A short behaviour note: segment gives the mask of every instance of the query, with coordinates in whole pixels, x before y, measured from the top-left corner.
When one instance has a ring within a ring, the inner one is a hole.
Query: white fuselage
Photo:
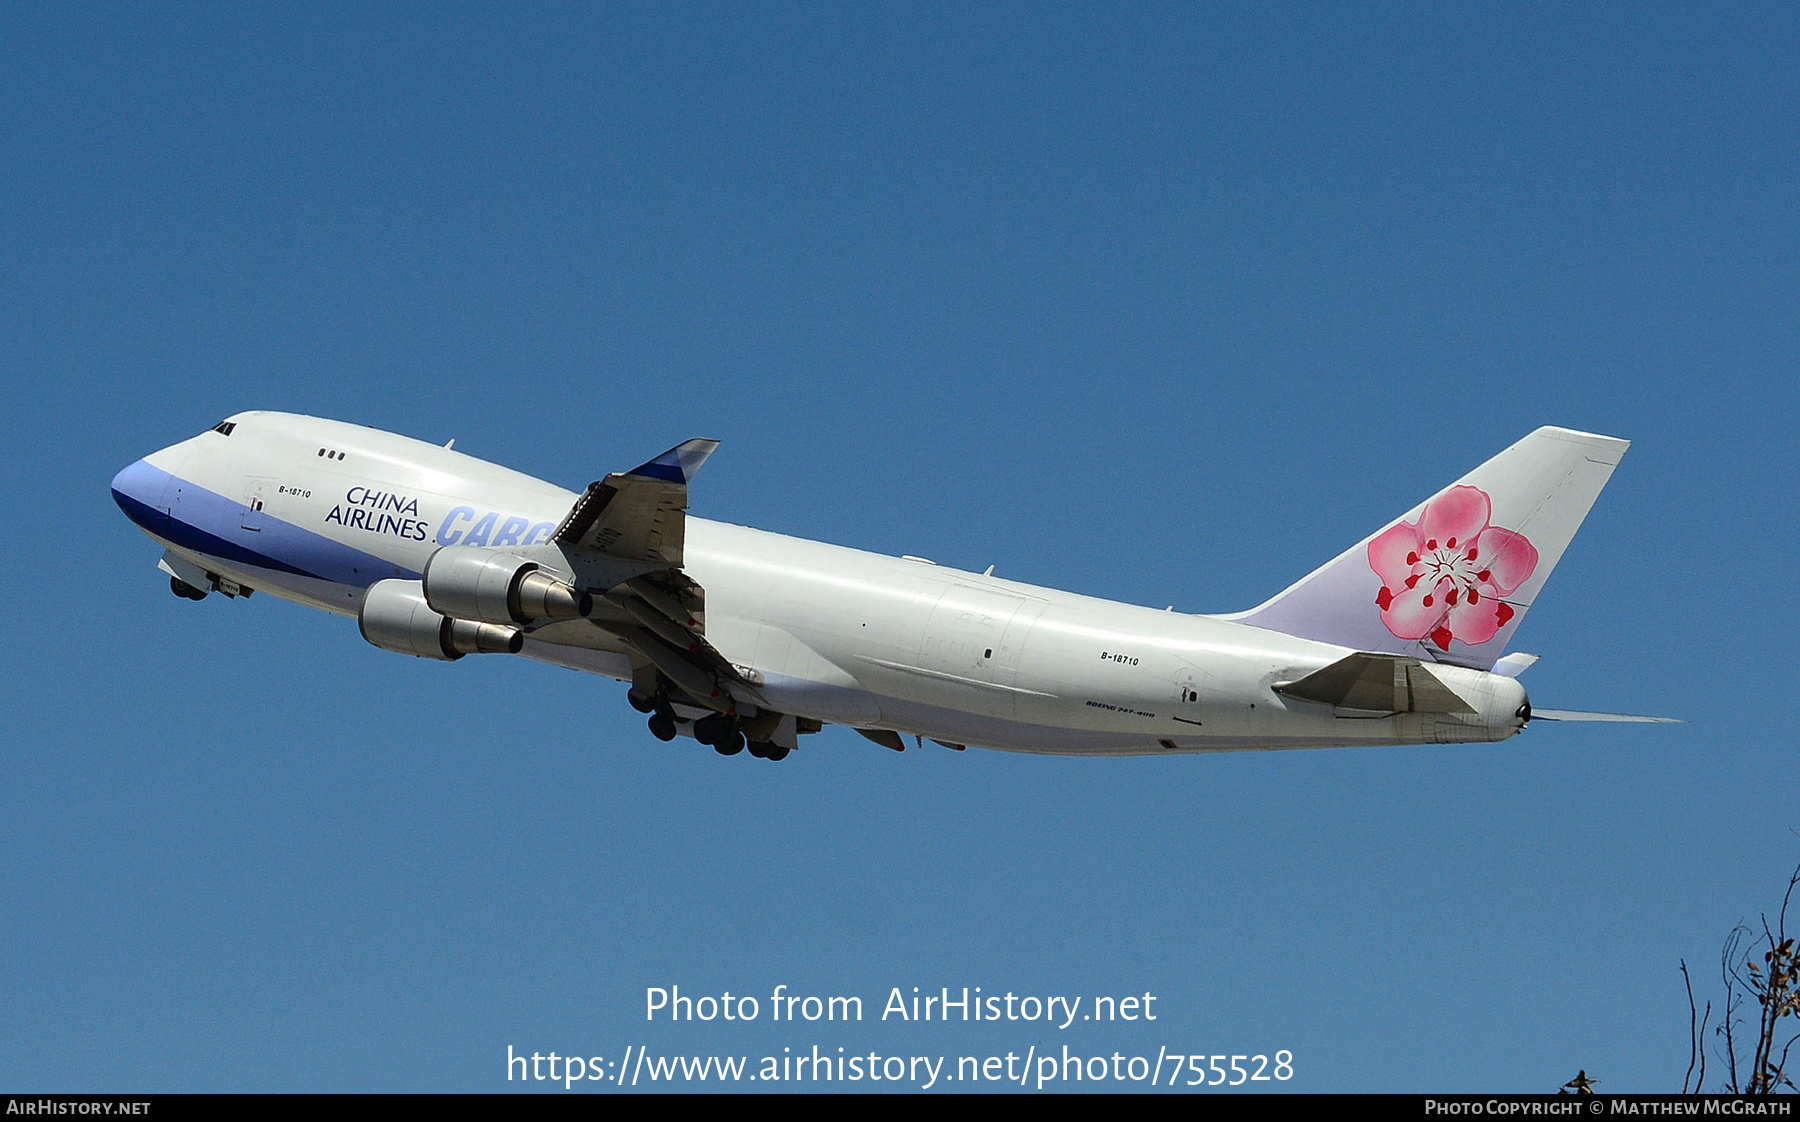
[[[801,717],[1007,750],[1079,754],[1126,754],[1499,740],[1518,732],[1525,691],[1511,678],[1449,665],[1435,671],[1475,712],[1340,716],[1331,706],[1283,697],[1270,686],[1302,677],[1352,653],[1345,648],[1219,619],[1135,606],[689,517],[683,569],[705,589],[705,637],[732,663],[753,673],[770,707]],[[154,453],[123,471],[113,486],[128,514],[177,557],[238,584],[328,611],[354,615],[369,584],[386,578],[416,579],[441,545],[523,546],[545,542],[578,497],[569,490],[448,449],[364,427],[302,416],[251,411],[234,417],[231,435],[209,432]],[[528,657],[629,681],[633,669],[612,634],[578,618],[534,627],[522,652]]]

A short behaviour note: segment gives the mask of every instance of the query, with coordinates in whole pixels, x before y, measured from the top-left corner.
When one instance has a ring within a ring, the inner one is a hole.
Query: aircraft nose
[[[152,466],[147,460],[141,459],[121,470],[113,479],[111,485],[112,496],[125,515],[142,528],[154,532],[165,530],[168,519],[167,505],[164,498],[170,475]]]

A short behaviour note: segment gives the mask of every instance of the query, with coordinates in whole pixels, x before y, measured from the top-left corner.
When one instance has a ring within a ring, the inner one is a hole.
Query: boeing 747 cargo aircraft
[[[1024,752],[1113,755],[1505,740],[1534,716],[1518,677],[1535,656],[1503,652],[1628,446],[1622,439],[1542,427],[1257,608],[1231,615],[1191,615],[1119,603],[687,516],[689,483],[719,442],[696,438],[577,493],[444,447],[356,425],[284,413],[248,411],[129,465],[111,483],[116,503],[164,550],[160,566],[178,597],[269,595],[356,618],[366,641],[401,654],[452,662],[470,654],[522,656],[620,680],[658,739],[689,735],[721,752],[779,760],[827,723],[844,724],[897,751],[911,738]],[[1601,719],[1605,715],[1539,711],[1541,717]]]

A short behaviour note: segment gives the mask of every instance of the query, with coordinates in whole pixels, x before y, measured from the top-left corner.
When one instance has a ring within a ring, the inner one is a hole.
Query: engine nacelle
[[[362,636],[370,643],[387,650],[425,658],[452,661],[472,653],[520,653],[525,639],[518,628],[445,616],[431,608],[418,581],[391,579],[375,583],[367,590],[358,616]]]
[[[542,619],[564,619],[584,617],[594,609],[592,596],[541,570],[538,564],[524,558],[480,547],[447,546],[436,551],[427,561],[423,576],[423,593],[431,608],[448,617],[498,623],[523,624]]]

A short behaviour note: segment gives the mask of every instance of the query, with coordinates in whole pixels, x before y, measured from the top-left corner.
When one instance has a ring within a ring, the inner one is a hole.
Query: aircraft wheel
[[[773,761],[779,761],[785,759],[791,750],[787,747],[770,744],[767,749],[764,758]]]
[[[724,756],[730,756],[735,755],[742,751],[746,745],[746,741],[742,733],[735,730],[732,730],[714,745],[715,751]]]
[[[724,738],[731,730],[730,720],[722,715],[714,714],[696,720],[694,727],[694,736],[703,744],[715,747],[722,743]]]
[[[634,691],[628,691],[627,699],[629,704],[638,712],[648,714],[655,710],[655,701]]]
[[[764,759],[768,758],[768,752],[771,746],[766,742],[750,740],[747,745],[749,753],[755,758]]]
[[[649,731],[658,739],[665,742],[671,741],[676,735],[675,721],[667,713],[656,713],[649,718],[648,725]]]
[[[196,601],[202,600],[207,595],[206,591],[194,587],[177,577],[171,576],[170,581],[171,591],[179,597]]]

